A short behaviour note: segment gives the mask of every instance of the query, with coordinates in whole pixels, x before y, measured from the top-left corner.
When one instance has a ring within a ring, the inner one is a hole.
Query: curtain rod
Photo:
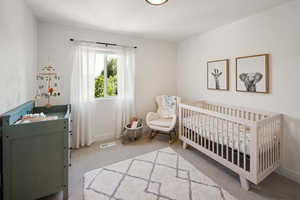
[[[139,47],[135,46],[119,45],[120,44],[110,43],[102,42],[92,41],[80,40],[76,40],[73,38],[68,39],[72,42],[81,42],[94,44],[98,44],[108,46],[115,46],[128,48],[132,48],[136,49]]]

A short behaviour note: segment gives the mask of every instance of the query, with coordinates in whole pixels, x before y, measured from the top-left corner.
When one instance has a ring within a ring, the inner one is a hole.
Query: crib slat
[[[262,141],[263,151],[263,172],[265,170],[266,166],[266,153],[265,155],[266,147],[265,143],[266,141],[265,137],[266,135],[266,128],[267,127],[263,126],[263,133],[262,137],[263,137]]]
[[[182,132],[184,138],[185,136],[185,128],[183,127],[186,127],[186,118],[185,113],[186,109],[182,108],[181,107],[182,119],[181,120],[183,124],[183,126],[181,126],[182,130],[181,132]]]
[[[185,123],[185,119],[186,119],[184,114],[185,110],[182,106],[181,109],[181,124],[182,122],[181,128],[181,132],[184,138],[184,133],[185,135],[184,131]]]
[[[282,126],[279,121],[279,124],[275,124],[277,125],[277,129],[276,133],[277,131],[276,137],[277,135],[276,141],[277,149],[277,153],[276,151],[277,155],[277,159],[276,157],[277,162],[277,166],[279,164],[280,160],[280,146],[279,139],[281,132],[280,133],[281,130],[281,126]]]
[[[189,119],[190,115],[190,110],[187,110],[187,137],[189,140],[190,132],[190,117]]]
[[[215,154],[215,143],[216,133],[215,129],[216,125],[215,127],[215,122],[216,118],[214,117],[212,117],[212,144],[211,142],[212,146],[213,144],[212,149]]]
[[[269,168],[270,164],[270,123],[267,123],[267,168]]]
[[[268,146],[268,151],[267,149],[268,155],[268,169],[271,165],[271,129],[272,131],[271,126],[272,123],[268,123],[268,144],[267,142]]]
[[[259,163],[260,167],[260,174],[263,170],[263,150],[262,146],[263,148],[262,144],[263,128],[261,127],[259,127],[259,135],[258,133],[259,140],[259,144],[260,158],[260,165]]]
[[[276,159],[276,153],[277,151],[276,146],[277,132],[277,125],[276,127],[277,123],[277,120],[275,120],[274,123],[274,133],[275,131],[274,137],[274,141],[273,139],[274,143],[273,141],[274,145],[274,165],[275,165],[277,160]]]
[[[222,118],[222,122],[221,126],[222,124],[221,133],[222,135],[221,136],[222,140],[221,153],[222,158],[224,158],[224,121]]]
[[[276,131],[277,133],[276,128],[276,120],[274,120],[273,124],[273,128],[274,134],[273,132],[274,136],[273,134],[272,139],[273,143],[272,141],[273,155],[273,166],[276,165]]]
[[[195,142],[198,143],[198,131],[199,133],[198,129],[198,125],[197,112],[194,112],[194,116],[195,130]]]
[[[194,143],[195,141],[195,130],[194,115],[194,111],[192,111],[191,114],[191,122],[192,128],[191,126],[192,130],[191,135],[192,133],[191,138],[191,139]]]
[[[189,121],[190,123],[190,135],[189,139],[192,140],[193,133],[193,129],[192,116],[192,112],[194,111],[191,110],[189,115],[190,119]]]
[[[211,125],[210,127],[211,123],[211,119],[208,115],[208,144],[209,142],[208,146],[210,151],[211,144],[210,139],[211,141],[211,137],[210,133],[211,133],[210,129]]]
[[[194,126],[195,132],[193,133],[195,133],[194,137],[195,141],[195,143],[199,143],[197,142],[198,140],[198,129],[197,118],[196,114],[198,113],[194,112],[194,116],[192,117],[194,117],[194,121],[195,127]]]
[[[201,113],[201,146],[204,146],[204,139],[203,141],[204,137],[204,117]]]
[[[186,121],[187,119],[186,124],[186,138],[189,138],[189,133],[190,129],[189,125],[190,127],[189,116],[189,111],[187,108],[186,113]]]
[[[275,126],[275,119],[272,123],[272,134],[273,132],[272,136],[271,140],[272,138],[271,142],[272,140],[271,146],[272,146],[271,150],[272,148],[272,165],[276,164],[275,163],[275,147],[274,142],[275,136],[274,138],[273,134],[276,133]]]
[[[265,153],[264,155],[265,149],[264,142],[265,138],[264,140],[265,136],[265,127],[264,126],[260,128],[262,128],[261,144],[262,148],[261,146],[262,150],[262,173],[264,171],[265,163]]]
[[[246,128],[247,127],[243,126],[244,141],[244,149],[243,160],[244,166],[243,164],[244,170],[246,170],[246,154],[247,156],[246,151],[247,137]]]
[[[263,126],[262,129],[263,134],[262,135],[262,148],[263,162],[262,173],[265,169],[265,161],[266,163],[265,159],[266,161],[265,150],[265,136],[266,132],[265,134],[266,130],[265,132],[265,126]]]
[[[274,123],[274,132],[275,132],[273,140],[274,142],[273,141],[274,149],[274,165],[277,165],[277,144],[276,146],[277,142],[277,120],[275,120]]]
[[[183,130],[184,136],[186,138],[186,130],[188,130],[186,128],[187,127],[187,115],[186,115],[187,110],[186,109],[183,109],[183,115],[184,115],[184,119],[185,121],[184,121],[184,127],[183,128],[184,128]],[[185,127],[185,128],[184,127]]]
[[[203,122],[202,124],[203,120],[202,114],[199,114],[199,141],[200,139],[199,143],[201,147],[202,145],[203,128],[202,130],[203,127]]]
[[[185,109],[181,107],[181,120],[183,124],[181,127],[182,129],[181,133],[182,132],[183,137],[185,137],[185,127],[184,129],[186,121],[184,120],[186,120],[185,113]]]
[[[183,127],[186,127],[186,114],[185,116],[186,109],[182,108],[182,112],[181,110],[183,116],[182,120],[183,124],[182,129],[183,137],[185,137],[185,130],[187,129]]]
[[[231,142],[232,144],[231,149],[232,147],[231,151],[232,149],[231,153],[232,151],[231,156],[232,154],[232,162],[234,165],[234,124],[232,123],[231,122],[232,126],[232,130],[231,128],[232,133],[231,134],[231,138],[232,142]]]
[[[188,117],[188,111],[186,108],[185,112],[186,122],[186,126],[185,137],[188,138],[188,134],[189,130],[188,128],[189,124]]]
[[[270,124],[270,128],[269,139],[269,144],[270,148],[269,152],[270,156],[270,160],[269,167],[271,167],[273,163],[273,155],[272,157],[273,153],[273,148],[272,144],[273,138],[272,139],[273,127],[273,120]]]
[[[257,135],[258,139],[259,156],[260,161],[259,162],[259,173],[263,172],[262,171],[263,160],[262,149],[261,140],[262,142],[262,133],[263,135],[262,130],[262,129],[263,128],[259,127],[259,134]]]
[[[238,159],[237,163],[240,168],[240,133],[241,135],[240,128],[240,124],[237,124],[237,130],[238,136],[237,140],[238,144],[237,153],[237,161]]]
[[[269,167],[270,161],[270,156],[269,152],[270,148],[270,144],[269,141],[270,143],[269,137],[270,139],[270,128],[269,124],[271,123],[267,123],[266,129],[267,129],[266,146],[267,160],[267,164],[266,169],[270,168]]]
[[[268,136],[269,138],[268,134],[269,136],[268,124],[266,124],[265,128],[266,132],[265,139],[265,148],[266,160],[265,171],[268,167],[268,163],[269,159],[268,154]]]
[[[226,158],[229,162],[229,156],[228,158],[229,152],[229,136],[228,138],[229,134],[228,136],[229,128],[229,123],[230,122],[226,121],[226,148],[227,146],[226,155],[227,153]]]
[[[219,137],[219,120],[220,119],[216,118],[217,122],[216,126],[217,130],[217,153],[219,156],[219,142],[220,144]]]
[[[204,120],[205,126],[204,124],[205,136],[205,147],[206,149],[208,145],[207,142],[207,117],[208,116],[204,115]]]

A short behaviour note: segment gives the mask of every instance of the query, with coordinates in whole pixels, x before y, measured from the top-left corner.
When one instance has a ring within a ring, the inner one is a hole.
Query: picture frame
[[[269,54],[258,54],[260,55],[256,55],[248,56],[238,57],[235,59],[236,63],[236,91],[240,92],[261,93],[269,93]]]
[[[229,59],[219,59],[221,60],[216,60],[208,61],[207,64],[207,89],[210,90],[219,90],[228,91],[229,89]]]

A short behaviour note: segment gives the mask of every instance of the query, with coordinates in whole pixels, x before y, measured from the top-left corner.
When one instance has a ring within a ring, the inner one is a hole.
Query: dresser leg
[[[63,200],[68,200],[68,195],[69,195],[68,191],[68,187],[65,187],[63,191]]]

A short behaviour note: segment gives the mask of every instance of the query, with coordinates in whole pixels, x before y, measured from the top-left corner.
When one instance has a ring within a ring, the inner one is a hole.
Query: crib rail
[[[258,166],[257,164],[258,170],[258,177],[257,177],[259,182],[262,180],[271,173],[275,169],[279,167],[281,158],[280,145],[281,145],[280,141],[282,132],[282,115],[278,115],[258,122],[257,125],[257,134],[258,156]]]
[[[258,183],[275,169],[279,166],[280,156],[281,115],[273,115],[269,117],[265,114],[256,113],[254,114],[248,114],[253,112],[247,111],[243,112],[240,110],[220,106],[216,107],[206,104],[195,106],[184,104],[179,104],[179,137],[184,143],[190,145],[204,153],[254,183]]]
[[[255,122],[272,116],[277,115],[277,113],[274,113],[265,111],[261,111],[254,109],[242,107],[235,106],[223,104],[218,103],[209,101],[198,101],[194,103],[194,107],[195,105],[197,106],[207,110],[224,114],[239,118],[248,120],[253,121]]]

